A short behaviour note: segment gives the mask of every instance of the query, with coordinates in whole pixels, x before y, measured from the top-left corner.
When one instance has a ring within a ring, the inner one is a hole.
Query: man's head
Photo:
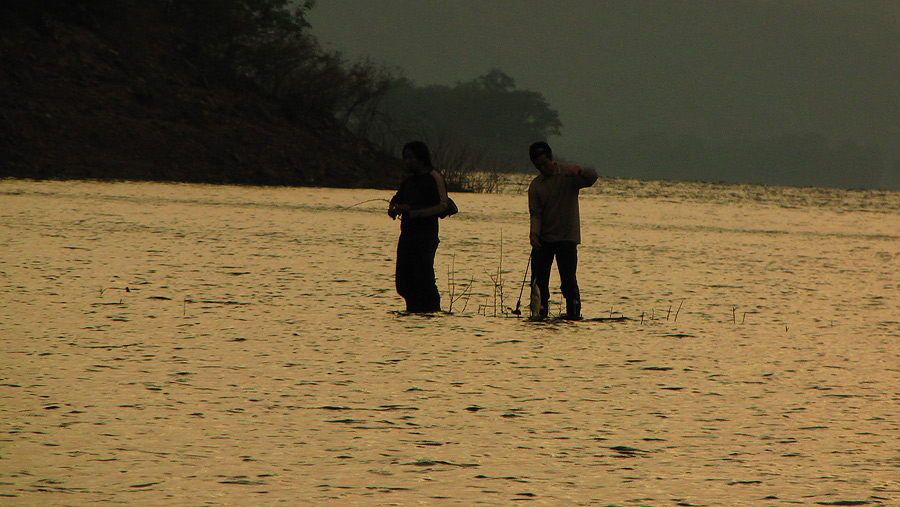
[[[553,158],[552,151],[548,143],[542,141],[533,143],[529,146],[529,156],[534,166],[544,175],[551,175],[554,170]]]

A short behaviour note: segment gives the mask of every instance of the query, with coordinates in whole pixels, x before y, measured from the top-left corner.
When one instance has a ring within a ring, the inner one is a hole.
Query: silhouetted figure
[[[580,189],[593,185],[598,178],[597,171],[576,166],[563,166],[554,162],[551,147],[545,142],[535,142],[528,148],[531,161],[540,173],[530,184],[528,192],[530,219],[530,242],[532,246],[532,282],[534,295],[539,295],[539,302],[533,304],[539,309],[535,318],[544,318],[548,315],[550,270],[555,256],[561,280],[561,289],[566,302],[566,319],[581,319],[581,298],[576,276],[577,266],[577,246],[581,241],[578,197]]]
[[[440,295],[435,281],[434,260],[439,241],[439,218],[448,209],[448,197],[443,177],[433,168],[430,153],[426,145],[420,141],[413,141],[404,146],[402,155],[405,166],[410,174],[402,181],[399,190],[390,201],[388,213],[392,218],[401,217],[401,232],[397,247],[396,284],[397,293],[405,299],[407,312],[412,313],[440,312]]]

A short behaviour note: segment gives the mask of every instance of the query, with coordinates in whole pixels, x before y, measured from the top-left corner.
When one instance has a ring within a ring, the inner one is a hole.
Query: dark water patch
[[[645,450],[628,446],[623,446],[615,446],[607,447],[611,450],[617,453],[621,457],[646,457],[652,452]]]
[[[583,322],[627,322],[636,320],[625,316],[615,316],[613,317],[602,317],[588,318],[584,318],[579,321]]]
[[[78,346],[84,349],[123,349],[129,347],[136,347],[144,344],[140,343],[126,343],[121,345],[80,345]]]
[[[184,301],[187,303],[200,303],[204,304],[227,305],[242,306],[251,305],[251,303],[242,302],[230,300],[225,301],[215,300],[199,300],[185,299]]]
[[[355,430],[373,430],[396,429],[400,429],[402,428],[392,421],[383,420],[375,421],[367,421],[349,418],[342,419],[326,420],[325,422],[329,423],[344,424]]]
[[[100,364],[99,364],[92,365],[92,368],[88,368],[87,367],[88,371],[100,371],[92,369],[93,368],[97,368],[104,369],[102,368],[113,369],[120,369],[123,367],[121,366],[116,366]]]
[[[368,364],[384,365],[385,366],[390,365],[394,365],[405,360],[402,358],[398,359],[388,359],[381,361],[369,361]]]
[[[612,322],[623,323],[635,320],[631,318],[623,316],[605,317],[583,318],[572,319],[561,316],[553,316],[546,318],[527,318],[523,321],[530,324],[544,325],[556,328],[563,326],[570,326],[577,327],[578,324],[585,323],[608,323]]]
[[[264,481],[251,479],[247,476],[220,476],[224,479],[218,482],[221,484],[246,485],[263,485],[268,484]]]
[[[459,467],[465,468],[476,467],[481,465],[477,463],[456,463],[443,460],[439,460],[421,459],[414,462],[403,464],[408,466],[427,467],[432,467],[440,465]]]
[[[34,491],[64,493],[74,493],[78,492],[80,493],[87,492],[87,488],[73,487],[67,487],[62,485],[62,481],[47,478],[49,479],[40,479],[30,485]]]
[[[131,488],[139,489],[148,488],[155,485],[161,484],[161,482],[148,482],[150,483],[145,483],[137,484],[129,486]]]
[[[372,410],[383,411],[415,411],[419,410],[417,407],[400,405],[382,405],[378,408]]]
[[[825,394],[824,397],[831,398],[846,399],[859,398],[868,400],[873,401],[877,401],[880,397],[876,395],[847,394]]]
[[[439,318],[445,316],[455,316],[457,315],[448,312],[422,313],[412,313],[404,311],[396,310],[392,310],[387,313],[392,314],[398,317],[403,317],[429,319]]]
[[[492,477],[480,474],[473,477],[476,479],[503,480],[506,480],[523,483],[530,483],[531,481],[520,477],[512,476],[504,476]]]

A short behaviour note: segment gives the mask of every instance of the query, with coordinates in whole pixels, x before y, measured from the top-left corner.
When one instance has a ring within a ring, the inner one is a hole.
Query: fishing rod
[[[520,292],[515,309],[511,311],[512,314],[517,315],[521,315],[521,308],[520,310],[521,303],[521,299],[524,289],[525,282],[527,278],[528,273],[528,269],[530,265],[531,258],[531,254],[530,254],[526,265],[525,274],[523,277],[522,286],[521,284]]]
[[[346,206],[345,209],[353,208],[354,207],[371,202],[378,201],[382,201],[390,203],[391,202],[387,199],[381,198],[374,198],[376,199],[371,199],[360,202],[357,203],[349,206]]]

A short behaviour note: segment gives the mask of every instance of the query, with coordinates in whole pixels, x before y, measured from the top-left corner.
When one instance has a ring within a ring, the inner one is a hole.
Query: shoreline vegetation
[[[356,97],[322,81],[332,72],[337,85],[347,78],[339,56],[321,53],[305,31],[305,4],[292,13],[269,1],[222,1],[216,9],[201,1],[63,1],[33,2],[14,0],[0,7],[0,69],[0,84],[5,92],[0,100],[0,176],[23,178],[194,182],[232,184],[390,188],[398,181],[403,169],[396,157],[351,133],[328,113],[325,98],[300,89],[289,93],[266,89],[266,83],[274,80],[276,71],[302,71],[302,64],[317,66],[304,74],[311,87],[321,87],[351,100]],[[308,50],[308,61],[292,61],[292,67],[272,68],[273,59],[299,55]],[[283,84],[304,82],[283,77]]]
[[[306,17],[314,2],[295,3],[278,0],[224,0],[213,5],[201,0],[46,1],[11,0],[0,7],[0,84],[5,92],[0,99],[0,177],[67,180],[160,181],[273,186],[313,186],[367,188],[395,188],[404,174],[397,148],[412,137],[427,141],[452,191],[494,192],[501,173],[513,171],[523,161],[495,143],[489,146],[422,124],[413,126],[414,118],[440,94],[448,107],[490,94],[496,107],[505,108],[521,98],[542,114],[545,126],[524,131],[504,125],[484,125],[492,132],[512,132],[514,146],[558,131],[559,118],[538,93],[516,90],[510,78],[497,70],[455,89],[423,88],[367,61],[348,63],[340,53],[325,51],[314,37]],[[385,103],[406,107],[402,121],[380,108]],[[521,126],[530,112],[526,110],[515,121]]]

